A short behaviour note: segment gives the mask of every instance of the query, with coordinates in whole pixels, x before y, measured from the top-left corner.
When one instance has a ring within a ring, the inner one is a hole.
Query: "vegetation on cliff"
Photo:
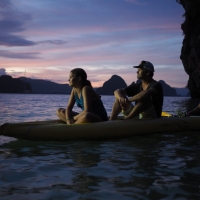
[[[194,98],[200,98],[200,0],[175,0],[182,5],[185,10],[185,15],[184,13],[185,20],[183,24],[182,23],[181,28],[183,31],[184,37],[182,45],[181,53],[180,57],[182,61],[184,68],[186,72],[189,76],[189,78],[187,86],[190,92],[191,97]]]

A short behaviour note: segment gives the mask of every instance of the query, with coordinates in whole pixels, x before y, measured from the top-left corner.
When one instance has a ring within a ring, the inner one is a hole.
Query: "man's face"
[[[144,69],[140,68],[138,68],[137,73],[137,77],[138,79],[142,79],[146,77],[147,73],[148,72]]]

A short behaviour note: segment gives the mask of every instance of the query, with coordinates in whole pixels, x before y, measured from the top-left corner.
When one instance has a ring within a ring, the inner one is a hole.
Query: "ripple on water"
[[[79,142],[57,142],[33,141],[19,140],[1,136],[0,139],[0,199],[5,200],[14,198],[19,199],[84,199],[123,199],[127,200],[132,199],[200,199],[200,158],[199,154],[200,148],[198,132],[181,133],[145,136],[113,141]],[[65,107],[69,95],[26,95],[0,94],[0,105],[3,110],[0,114],[0,123],[55,119],[55,110],[59,107]],[[188,98],[174,98],[166,97],[163,109],[173,114],[180,108],[187,109]],[[113,96],[101,96],[109,115],[111,111],[113,100]]]

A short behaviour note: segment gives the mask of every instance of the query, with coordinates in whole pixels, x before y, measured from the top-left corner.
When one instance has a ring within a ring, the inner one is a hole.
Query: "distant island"
[[[71,89],[68,84],[59,84],[51,81],[39,79],[33,79],[24,77],[14,78],[8,75],[4,75],[0,76],[0,93],[20,93],[41,94],[69,94],[71,93]],[[105,81],[102,87],[96,88],[95,89],[98,94],[103,95],[113,95],[115,90],[119,88],[123,88],[127,86],[126,82],[121,77],[117,75],[113,75],[109,80]],[[162,80],[159,80],[163,87],[164,96],[190,96],[189,94],[189,90],[186,88],[173,88]]]
[[[2,75],[1,77],[0,75],[0,93],[32,93],[32,87],[30,83],[24,81],[19,79],[20,78],[13,78],[10,76],[6,75]]]

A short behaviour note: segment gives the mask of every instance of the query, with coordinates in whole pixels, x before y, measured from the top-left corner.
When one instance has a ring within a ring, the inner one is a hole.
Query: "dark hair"
[[[84,70],[81,68],[76,68],[72,70],[71,69],[71,73],[75,74],[77,77],[81,77],[82,81],[83,81],[83,85],[86,86],[92,86],[90,81],[88,80],[87,79],[87,75],[85,71],[86,70]]]

